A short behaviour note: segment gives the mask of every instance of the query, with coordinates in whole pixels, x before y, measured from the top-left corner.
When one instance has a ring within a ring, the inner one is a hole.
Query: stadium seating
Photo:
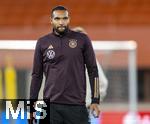
[[[150,1],[146,0],[144,0],[144,2],[140,0],[122,0],[120,1],[116,0],[112,2],[111,0],[103,0],[91,1],[91,0],[73,1],[68,0],[62,1],[56,1],[30,0],[12,0],[2,0],[0,6],[0,26],[28,26],[26,25],[33,26],[43,26],[48,25],[49,14],[50,8],[56,5],[64,5],[68,7],[71,11],[73,20],[72,21],[72,25],[77,25],[75,24],[84,25],[105,25],[109,24],[126,25],[149,24],[150,22],[150,16],[147,16],[150,14],[150,10],[149,5],[150,5]],[[115,16],[115,21],[114,19]]]

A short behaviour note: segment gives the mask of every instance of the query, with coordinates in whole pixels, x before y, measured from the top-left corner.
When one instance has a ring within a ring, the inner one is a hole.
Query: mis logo
[[[21,115],[21,119],[30,119],[30,112],[31,114],[30,110],[31,108],[30,101],[19,101],[18,106],[17,104],[17,108],[12,105],[11,101],[6,101],[6,119],[10,119],[11,116],[13,119],[19,119],[19,115]],[[46,103],[43,101],[37,101],[34,108],[35,112],[34,110],[33,115],[35,115],[35,119],[44,119],[47,115],[47,111],[44,109],[43,108],[47,107]],[[42,113],[42,117],[41,114],[37,114],[37,112],[38,112]],[[38,106],[41,105],[41,107]],[[17,109],[14,109],[15,108]]]

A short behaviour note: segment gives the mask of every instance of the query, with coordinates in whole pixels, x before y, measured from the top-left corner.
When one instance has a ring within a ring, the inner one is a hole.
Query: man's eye
[[[54,18],[54,20],[59,20],[61,18]]]
[[[67,17],[62,18],[65,20],[66,20],[69,18]]]

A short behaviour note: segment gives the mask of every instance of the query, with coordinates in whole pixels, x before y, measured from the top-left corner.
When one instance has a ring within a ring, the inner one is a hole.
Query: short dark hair
[[[63,6],[60,5],[55,7],[51,10],[51,18],[53,16],[53,12],[57,10],[61,10],[68,11],[67,8],[66,8]]]

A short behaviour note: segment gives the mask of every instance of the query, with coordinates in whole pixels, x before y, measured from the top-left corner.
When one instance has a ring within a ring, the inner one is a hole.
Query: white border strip
[[[135,41],[93,41],[92,43],[95,50],[133,50],[137,48],[137,45]],[[37,40],[0,40],[0,49],[7,50],[33,50],[35,49],[36,41]]]

